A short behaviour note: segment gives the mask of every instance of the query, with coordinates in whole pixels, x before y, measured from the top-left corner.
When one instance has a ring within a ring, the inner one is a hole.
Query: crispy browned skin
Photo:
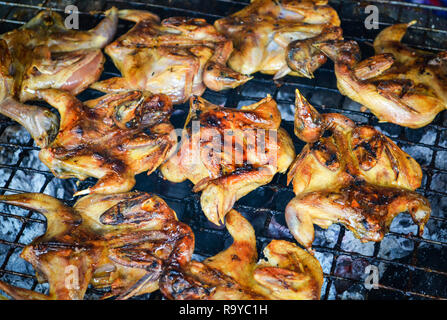
[[[447,108],[447,50],[436,54],[410,48],[402,44],[401,40],[405,34],[408,27],[415,22],[405,24],[397,24],[384,29],[373,42],[376,55],[360,62],[360,50],[357,43],[353,41],[343,42],[339,41],[323,43],[316,45],[335,62],[335,70],[339,90],[345,95],[366,107],[381,120],[412,128],[420,128],[430,123],[438,113]]]
[[[316,300],[320,298],[320,293],[323,282],[323,272],[318,260],[294,244],[286,241],[274,240],[264,248],[264,254],[267,260],[258,260],[257,254],[255,233],[250,223],[235,210],[228,212],[226,226],[234,240],[233,244],[224,251],[201,262],[193,260],[189,262],[170,260],[160,280],[160,289],[164,295],[170,299],[230,300],[279,299]]]
[[[170,150],[174,151],[174,147],[177,141],[174,129],[168,120],[172,110],[172,105],[168,97],[164,95],[154,95],[137,91],[131,91],[103,96],[99,98],[82,103],[69,93],[54,89],[39,90],[39,97],[47,102],[58,110],[61,117],[59,131],[55,130],[47,133],[48,137],[56,137],[47,144],[41,144],[40,159],[59,178],[69,178],[74,177],[83,180],[90,176],[100,179],[95,186],[78,192],[77,195],[92,193],[110,193],[125,192],[131,190],[135,183],[135,175],[145,171],[152,172],[169,156]],[[19,108],[11,111],[22,114],[27,120],[31,122],[36,120],[32,114],[26,114],[26,110]],[[35,110],[40,107],[29,107]]]
[[[226,66],[226,62],[233,49],[232,43],[216,31],[214,27],[203,19],[180,17],[171,17],[160,22],[157,16],[149,12],[136,10],[122,10],[118,13],[120,18],[137,23],[131,30],[106,47],[105,51],[112,59],[117,67],[121,71],[122,77],[111,78],[94,84],[92,88],[107,92],[114,92],[132,89],[137,90],[145,90],[155,93],[162,93],[167,95],[176,103],[186,102],[192,95],[201,95],[206,87],[218,91],[225,89],[234,88],[246,82],[251,78],[235,72]]]
[[[188,226],[178,221],[175,214],[160,197],[141,192],[131,192],[122,194],[106,195],[91,195],[81,198],[72,209],[60,201],[45,194],[24,194],[0,196],[0,201],[37,211],[45,215],[47,222],[47,230],[45,234],[37,238],[23,249],[21,257],[33,265],[39,281],[49,283],[49,295],[15,287],[0,281],[0,289],[15,299],[82,299],[89,283],[98,288],[110,287],[111,291],[105,297],[114,296],[123,299],[157,290],[164,263],[169,259],[175,259],[183,263],[190,260],[194,246],[194,235]],[[77,275],[78,281],[74,280],[73,275]]]
[[[38,98],[37,90],[52,88],[65,90],[75,95],[81,92],[100,77],[105,59],[100,48],[104,47],[111,40],[115,33],[118,19],[117,9],[113,8],[106,12],[106,17],[93,29],[88,31],[70,30],[66,29],[61,16],[53,11],[43,11],[23,26],[0,36],[0,113],[18,122],[28,130],[39,145],[48,144],[54,136],[48,136],[48,133],[57,130],[58,122],[57,117],[51,114],[47,108],[28,106],[22,103],[28,100]]]
[[[293,188],[296,196],[286,207],[286,221],[291,232],[297,241],[310,250],[314,237],[313,223],[327,229],[332,223],[341,223],[363,241],[381,241],[395,216],[402,212],[408,211],[419,228],[421,234],[431,212],[429,201],[414,191],[421,185],[422,172],[418,163],[384,135],[370,126],[356,126],[354,122],[342,115],[333,113],[319,114],[297,90],[295,121],[295,132],[300,139],[308,143],[297,157],[288,174],[288,181],[293,181]],[[331,136],[322,136],[327,130]]]
[[[23,26],[0,36],[0,54],[10,58],[1,60],[2,67],[9,72],[1,72],[2,77],[10,78],[14,83],[8,86],[8,90],[0,96],[0,102],[7,96],[17,97],[22,102],[36,97],[35,91],[39,89],[56,88],[69,91],[74,94],[79,93],[99,78],[103,68],[104,58],[100,49],[112,40],[115,33],[118,20],[118,12],[116,8],[112,8],[105,13],[106,17],[94,28],[88,31],[66,29],[63,19],[58,13],[51,11],[43,11]]]
[[[194,191],[202,191],[201,200],[202,209],[209,220],[216,224],[222,224],[226,214],[233,206],[236,201],[258,187],[269,183],[277,172],[285,172],[293,160],[295,154],[292,142],[286,131],[280,127],[281,115],[274,100],[270,96],[252,105],[243,107],[239,110],[231,108],[220,107],[200,98],[191,98],[189,115],[183,132],[182,141],[178,152],[166,161],[160,168],[165,178],[174,182],[181,182],[188,179],[195,184]]]
[[[27,23],[18,29],[6,33],[1,36],[8,44],[15,48],[20,44],[33,48],[41,46],[46,46],[53,52],[64,52],[73,51],[81,49],[102,48],[108,44],[112,39],[116,31],[118,16],[118,10],[114,7],[105,12],[105,18],[97,26],[90,30],[86,31],[66,28],[62,16],[53,11],[42,11]]]
[[[216,21],[215,28],[232,40],[235,48],[228,62],[231,68],[243,74],[252,74],[259,71],[268,74],[274,74],[275,80],[288,74],[311,78],[315,70],[326,62],[326,57],[311,45],[314,43],[329,40],[342,39],[342,32],[339,19],[336,11],[327,5],[327,1],[317,0],[253,0],[250,5],[238,12]]]

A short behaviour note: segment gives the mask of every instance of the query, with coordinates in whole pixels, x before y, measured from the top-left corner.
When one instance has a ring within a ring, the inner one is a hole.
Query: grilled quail
[[[280,127],[281,115],[274,100],[269,96],[257,103],[243,107],[239,110],[217,106],[199,97],[191,98],[189,115],[183,131],[181,144],[178,152],[166,161],[160,168],[165,178],[174,182],[181,182],[188,179],[194,183],[194,192],[202,191],[201,200],[202,209],[209,220],[215,224],[223,223],[225,215],[233,206],[236,201],[258,187],[269,183],[277,172],[285,172],[293,160],[295,154],[292,142],[286,131]]]
[[[316,300],[320,298],[320,293],[323,282],[323,272],[318,260],[296,245],[286,241],[274,240],[265,247],[264,254],[267,260],[258,260],[257,254],[255,233],[250,223],[235,210],[228,212],[226,226],[234,241],[230,247],[214,256],[200,262],[193,260],[189,262],[170,260],[160,280],[160,289],[164,295],[170,299],[234,300],[279,299]]]
[[[51,11],[43,11],[23,26],[0,36],[0,113],[20,123],[31,133],[38,144],[45,144],[49,142],[48,132],[57,130],[58,120],[46,107],[37,108],[23,104],[27,100],[38,99],[37,91],[41,89],[55,88],[68,91],[75,95],[82,91],[98,79],[103,69],[104,59],[101,49],[111,40],[115,33],[118,19],[117,9],[113,8],[106,12],[106,17],[94,29],[87,31],[67,30],[60,15]]]
[[[314,43],[329,40],[342,39],[342,32],[339,19],[336,11],[327,5],[327,1],[317,0],[252,0],[250,5],[228,17],[217,20],[215,24],[216,29],[232,40],[235,48],[228,62],[231,68],[243,74],[251,74],[258,72],[274,75],[274,80],[289,74],[304,77],[312,78],[315,70],[326,62],[326,57],[311,45]]]
[[[293,181],[293,189],[296,196],[288,205],[285,213],[288,226],[295,239],[310,250],[314,237],[314,224],[327,229],[332,223],[342,223],[364,242],[369,241],[381,241],[395,216],[408,210],[421,235],[425,225],[429,218],[431,210],[428,200],[414,191],[421,185],[422,171],[418,163],[384,135],[370,126],[356,126],[354,122],[342,115],[334,113],[320,114],[296,90],[295,133],[302,140],[308,143],[292,165],[288,174],[288,181]]]
[[[145,171],[152,172],[166,159],[177,142],[177,137],[173,127],[168,120],[172,110],[172,105],[168,97],[164,95],[154,95],[137,91],[131,91],[106,95],[83,103],[67,92],[54,89],[46,89],[38,92],[40,98],[47,102],[58,110],[61,118],[59,130],[55,128],[45,134],[49,143],[41,143],[40,160],[59,178],[69,178],[74,177],[83,180],[90,176],[100,179],[94,186],[76,193],[76,195],[91,193],[110,193],[125,192],[131,190],[135,183],[134,175]],[[18,107],[8,111],[37,126],[41,125],[30,111]],[[27,106],[33,111],[40,108],[36,106]],[[35,137],[38,132],[30,132]]]
[[[77,201],[73,208],[48,195],[34,193],[0,196],[0,201],[40,212],[47,218],[47,229],[45,234],[37,238],[23,249],[21,257],[33,265],[39,282],[49,282],[49,295],[15,287],[0,281],[0,289],[15,299],[58,299],[82,299],[89,284],[97,288],[112,288],[103,298],[114,296],[123,299],[157,290],[164,263],[169,259],[190,261],[194,245],[194,235],[188,226],[178,221],[175,214],[160,197],[141,192],[132,192],[112,195],[89,195]]]
[[[115,7],[106,12],[106,17],[94,28],[88,31],[83,31],[67,29],[60,15],[52,11],[43,11],[23,26],[0,36],[0,52],[2,57],[0,61],[1,76],[3,84],[0,90],[0,102],[8,97],[16,98],[23,102],[37,97],[35,93],[38,89],[54,88],[66,90],[74,94],[79,93],[99,78],[103,68],[104,58],[100,49],[112,40],[116,30],[118,19],[118,12]]]
[[[318,47],[334,61],[337,80],[339,90],[345,95],[366,107],[382,121],[394,123],[403,126],[413,128],[419,128],[431,123],[436,115],[447,108],[447,51],[432,53],[410,48],[400,42],[408,27],[415,22],[405,24],[397,24],[384,29],[373,42],[376,55],[360,62],[360,51],[357,43],[353,41],[343,42],[337,41],[317,44]]]
[[[226,62],[233,49],[230,41],[216,31],[214,27],[201,18],[171,17],[160,22],[159,17],[146,11],[132,10],[121,10],[118,17],[137,23],[131,30],[106,47],[105,51],[112,59],[117,67],[122,72],[122,77],[115,77],[93,84],[92,88],[107,92],[120,92],[124,90],[145,90],[155,93],[162,93],[168,95],[174,103],[182,103],[186,101],[193,95],[201,95],[206,87],[218,91],[235,87],[242,84],[251,79],[228,68]]]

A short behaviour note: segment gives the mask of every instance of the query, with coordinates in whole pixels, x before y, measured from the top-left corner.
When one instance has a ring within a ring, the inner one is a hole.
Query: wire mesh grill
[[[315,79],[288,77],[274,83],[269,76],[256,74],[254,79],[234,90],[218,93],[207,90],[203,97],[214,103],[232,107],[237,107],[260,100],[269,92],[278,103],[283,117],[283,127],[292,135],[298,153],[304,145],[293,135],[294,89],[298,88],[320,112],[341,112],[359,123],[373,125],[392,138],[405,151],[415,158],[423,167],[424,179],[419,191],[430,200],[433,211],[422,238],[415,236],[418,231],[407,214],[401,214],[395,219],[388,234],[381,243],[360,243],[351,233],[338,225],[333,225],[327,230],[316,228],[316,241],[313,247],[326,275],[321,299],[434,299],[447,298],[447,125],[447,112],[440,113],[431,124],[417,131],[391,124],[379,123],[371,113],[359,111],[361,106],[338,93],[332,62],[328,63],[315,72]],[[410,29],[403,42],[415,47],[438,51],[447,49],[447,8],[380,0],[359,2],[337,0],[329,2],[339,13],[345,38],[358,41],[364,56],[373,55],[373,50],[369,44],[382,28],[395,23],[418,20],[418,24]],[[64,13],[65,6],[73,4],[80,9],[80,25],[83,30],[93,27],[101,17],[98,13],[112,7],[149,10],[164,18],[171,16],[189,16],[205,18],[210,22],[239,10],[247,4],[249,0],[184,0],[111,1],[101,0],[84,1],[64,0],[18,0],[14,2],[0,1],[0,33],[19,27],[34,16],[38,11],[47,8]],[[78,184],[74,179],[62,180],[55,178],[37,157],[38,149],[24,129],[12,121],[0,116],[0,194],[23,192],[43,192],[64,200],[71,205],[77,200],[71,196],[77,190],[92,185],[92,178]],[[38,284],[31,266],[19,257],[22,248],[45,231],[45,219],[34,212],[0,205],[0,279],[25,288],[45,292],[47,285]],[[207,222],[200,208],[199,195],[191,192],[192,183],[175,184],[165,181],[156,172],[149,176],[142,174],[137,177],[136,189],[161,195],[177,213],[179,219],[191,226],[196,236],[196,257],[207,257],[215,254],[231,244],[231,238],[227,232]],[[260,251],[272,238],[293,240],[284,222],[284,208],[294,195],[284,175],[277,175],[271,183],[259,188],[237,202],[235,206],[254,226]],[[365,7],[372,3],[380,9],[379,30],[368,30],[364,28]],[[364,285],[367,265],[377,265],[380,275],[378,289],[367,290]],[[182,127],[189,107],[185,104],[177,106],[171,120],[176,127]],[[120,75],[108,58],[102,78]],[[78,97],[83,100],[97,97],[100,93],[88,89]],[[118,34],[126,32],[132,24],[120,20]],[[95,298],[101,293],[89,288],[86,298]],[[159,299],[161,295],[157,292],[141,298]]]

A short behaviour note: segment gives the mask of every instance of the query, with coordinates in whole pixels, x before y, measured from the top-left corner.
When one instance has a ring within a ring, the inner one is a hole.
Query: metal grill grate
[[[295,140],[297,153],[304,146],[293,134],[294,90],[296,86],[321,112],[341,112],[359,123],[374,125],[389,136],[421,164],[425,176],[420,192],[430,199],[433,211],[422,238],[417,237],[417,227],[412,224],[408,215],[400,214],[392,224],[391,231],[382,242],[361,244],[350,232],[335,224],[327,230],[316,228],[316,255],[322,264],[325,276],[321,299],[359,298],[370,299],[432,299],[447,298],[447,127],[447,112],[439,114],[433,123],[422,129],[414,130],[379,122],[372,114],[359,111],[361,106],[338,93],[332,63],[330,61],[316,72],[313,80],[291,77],[287,77],[275,84],[269,76],[255,74],[255,79],[234,90],[218,93],[207,90],[203,97],[214,103],[232,107],[244,105],[262,99],[268,92],[277,101],[283,116],[283,125]],[[340,15],[345,38],[359,41],[364,56],[373,55],[373,50],[369,45],[380,30],[387,26],[399,22],[406,22],[417,19],[419,23],[410,30],[404,41],[412,46],[438,51],[447,49],[447,8],[380,0],[356,2],[337,0],[330,2]],[[63,13],[65,6],[75,3],[81,12],[80,25],[82,29],[91,28],[101,17],[90,13],[106,10],[112,6],[149,10],[164,18],[177,15],[201,17],[211,21],[241,9],[249,0],[215,0],[211,1],[189,0],[108,1],[104,0],[81,1],[67,0],[20,0],[14,2],[0,1],[0,33],[19,27],[35,15],[39,10],[50,8]],[[37,158],[38,149],[24,129],[0,115],[0,193],[32,192],[44,192],[73,204],[75,200],[72,195],[77,188],[84,188],[94,180],[89,179],[77,185],[75,180],[60,180],[55,178]],[[45,222],[41,215],[0,204],[0,278],[15,285],[44,292],[48,286],[38,284],[31,266],[18,256],[24,246],[45,231]],[[230,244],[231,239],[225,229],[219,229],[207,222],[200,208],[199,195],[191,193],[191,182],[175,184],[165,181],[156,172],[148,177],[144,174],[138,175],[136,189],[159,194],[177,212],[179,219],[190,225],[196,234],[196,255],[204,257],[215,254]],[[235,208],[250,220],[256,231],[259,250],[273,238],[293,240],[285,225],[283,210],[293,196],[292,188],[286,186],[284,175],[277,175],[270,185],[259,188],[236,203]],[[367,31],[362,25],[366,16],[364,8],[370,4],[377,5],[380,13],[380,29]],[[366,290],[364,286],[365,268],[369,264],[376,265],[380,270],[379,289]],[[181,127],[188,111],[188,105],[177,106],[171,120],[176,127]],[[109,59],[102,78],[107,78],[119,74]],[[97,97],[99,92],[88,90],[80,95],[81,100]],[[126,32],[131,24],[120,21],[118,35]],[[97,297],[98,291],[90,289],[87,298]],[[159,292],[142,298],[160,299]]]

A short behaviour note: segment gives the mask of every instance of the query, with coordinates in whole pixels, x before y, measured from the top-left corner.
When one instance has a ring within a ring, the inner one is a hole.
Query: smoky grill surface
[[[315,80],[288,76],[276,83],[268,76],[256,74],[254,79],[234,90],[218,93],[207,90],[203,97],[213,103],[231,107],[238,107],[255,102],[270,94],[277,101],[283,117],[282,125],[293,138],[298,153],[304,145],[293,135],[294,91],[296,87],[321,112],[339,112],[362,124],[372,125],[382,131],[419,162],[424,172],[424,178],[419,192],[430,200],[433,211],[422,238],[417,237],[418,230],[408,214],[401,214],[394,220],[389,233],[381,243],[362,243],[340,225],[332,225],[327,231],[316,227],[316,240],[313,247],[325,273],[321,299],[432,299],[447,298],[447,112],[441,112],[429,126],[416,130],[379,122],[371,113],[359,111],[361,106],[338,93],[332,63],[328,62],[315,72]],[[381,29],[391,24],[418,19],[418,24],[411,28],[404,39],[405,43],[417,48],[438,51],[447,49],[447,9],[413,4],[383,1],[337,1],[329,1],[341,18],[345,39],[358,41],[364,57],[374,54],[370,44]],[[80,29],[88,29],[97,24],[101,16],[94,13],[113,7],[149,10],[163,18],[174,16],[188,16],[204,18],[210,22],[239,10],[250,0],[151,0],[123,1],[94,0],[90,1],[60,0],[18,0],[13,1],[0,1],[0,34],[19,27],[46,7],[62,13],[67,5],[76,5],[80,12]],[[0,115],[0,194],[23,192],[42,192],[64,200],[71,205],[77,200],[71,194],[94,184],[93,178],[77,184],[76,179],[59,180],[38,159],[38,149],[25,129]],[[46,230],[44,217],[31,211],[0,204],[0,279],[17,286],[44,292],[49,288],[46,284],[38,284],[31,266],[19,257],[22,248]],[[164,181],[157,171],[151,175],[139,174],[135,189],[159,194],[177,213],[179,219],[192,227],[196,238],[196,259],[213,255],[230,245],[232,239],[225,230],[209,223],[200,209],[199,194],[192,193],[192,184],[188,182],[177,184]],[[294,241],[284,221],[284,208],[294,195],[291,186],[286,186],[286,175],[277,175],[271,183],[259,188],[237,202],[235,206],[255,227],[260,253],[272,238]],[[379,29],[368,30],[364,27],[365,7],[372,4],[379,8]],[[377,266],[379,271],[379,289],[365,289],[366,271],[369,265]],[[182,128],[189,106],[185,104],[177,107],[170,121],[178,128]],[[120,75],[108,57],[101,79]],[[77,96],[83,101],[100,96],[99,92],[88,90]],[[117,37],[125,32],[133,25],[120,20]],[[103,292],[89,288],[86,299],[100,298]],[[137,299],[162,299],[159,291]]]

